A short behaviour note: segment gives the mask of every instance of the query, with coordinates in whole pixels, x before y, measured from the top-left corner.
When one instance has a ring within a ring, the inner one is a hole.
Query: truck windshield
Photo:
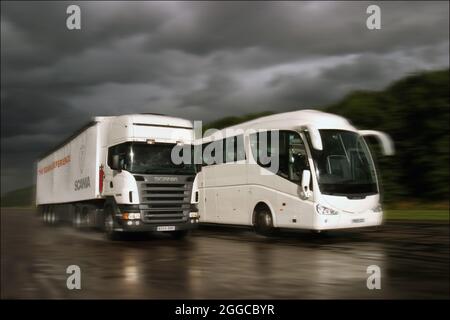
[[[115,154],[113,153],[119,154],[123,169],[124,169],[132,173],[143,174],[184,174],[188,175],[195,174],[195,164],[174,164],[171,159],[171,153],[175,144],[151,144],[136,142],[128,142],[116,146],[110,151],[110,155]]]
[[[154,144],[152,145],[144,143],[131,143],[129,158],[130,162],[130,170],[132,173],[149,174],[195,174],[195,166],[192,164],[181,164],[177,165],[172,162],[171,158],[171,154],[174,144]]]
[[[365,142],[361,136],[355,132],[340,130],[319,130],[321,136],[323,147],[322,151],[312,149],[313,157],[316,169],[320,191],[324,194],[337,195],[365,195],[374,194],[378,192],[376,180],[376,174],[370,152]]]

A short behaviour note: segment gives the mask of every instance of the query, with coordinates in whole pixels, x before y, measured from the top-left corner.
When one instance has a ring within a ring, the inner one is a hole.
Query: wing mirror
[[[391,156],[395,154],[394,144],[390,136],[385,133],[379,131],[371,130],[360,130],[359,133],[362,136],[373,136],[377,138],[381,145],[381,147],[383,155],[387,156]]]
[[[300,194],[303,199],[306,199],[310,197],[311,195],[310,184],[311,178],[311,174],[310,170],[303,170],[302,174],[301,187],[302,190],[301,190]]]
[[[307,130],[308,131],[311,142],[313,148],[320,151],[323,150],[323,147],[320,133],[318,129],[312,125],[308,125],[302,127],[303,130]]]

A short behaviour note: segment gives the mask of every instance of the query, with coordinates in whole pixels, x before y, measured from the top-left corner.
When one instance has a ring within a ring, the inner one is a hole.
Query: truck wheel
[[[112,240],[118,240],[119,236],[118,232],[114,231],[114,222],[113,211],[111,207],[107,207],[104,211],[105,212],[104,225],[104,229],[107,239]]]
[[[54,211],[52,210],[50,214],[50,223],[51,225],[55,225],[56,223],[56,216]]]
[[[43,223],[44,221],[45,206],[39,206],[38,209],[37,214],[37,218],[38,216],[39,221]]]
[[[180,230],[176,231],[170,232],[170,235],[175,239],[180,240],[186,238],[189,233],[189,230]]]
[[[273,220],[272,215],[270,211],[267,207],[263,207],[265,208],[261,208],[256,212],[255,219],[255,231],[259,234],[266,236],[270,236],[274,233]]]
[[[82,217],[84,225],[86,228],[90,228],[91,227],[91,223],[89,213],[89,209],[88,207],[84,207],[82,211]]]

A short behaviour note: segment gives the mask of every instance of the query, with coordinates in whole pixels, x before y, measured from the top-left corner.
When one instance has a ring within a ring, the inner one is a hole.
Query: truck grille
[[[138,181],[138,185],[141,205],[140,206],[143,217],[144,223],[160,224],[188,222],[193,176],[148,176],[143,176],[144,181]]]

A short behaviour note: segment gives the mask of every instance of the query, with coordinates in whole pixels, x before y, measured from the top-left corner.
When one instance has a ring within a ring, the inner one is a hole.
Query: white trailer
[[[50,223],[70,220],[75,227],[94,226],[103,228],[111,239],[119,233],[125,232],[170,231],[177,237],[183,236],[198,222],[198,214],[195,205],[191,205],[192,189],[195,176],[195,168],[193,164],[174,164],[171,155],[174,148],[180,148],[179,152],[190,148],[193,138],[193,129],[191,121],[179,118],[150,114],[135,114],[121,116],[97,117],[55,148],[41,157],[37,164],[37,180],[36,203],[44,221]]]
[[[221,130],[195,142],[203,147],[203,166],[197,176],[198,194],[198,203],[201,223],[216,223],[254,226],[259,233],[267,234],[276,228],[309,229],[317,231],[335,229],[374,226],[381,224],[383,215],[380,203],[380,189],[374,163],[367,145],[363,137],[369,135],[378,137],[386,155],[394,154],[393,145],[389,137],[382,132],[358,130],[345,119],[339,116],[314,110],[303,110],[264,117]]]

